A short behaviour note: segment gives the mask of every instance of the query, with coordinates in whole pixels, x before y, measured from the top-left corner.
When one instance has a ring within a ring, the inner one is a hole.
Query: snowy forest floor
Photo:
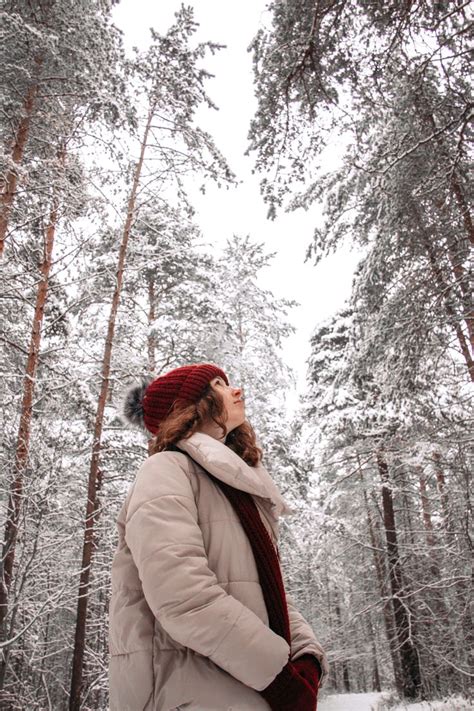
[[[459,697],[454,697],[448,700],[440,701],[428,701],[413,703],[413,704],[402,702],[394,706],[388,704],[389,694],[373,692],[371,693],[340,694],[322,697],[318,705],[318,711],[466,711],[470,709],[474,709],[474,705],[470,702]]]

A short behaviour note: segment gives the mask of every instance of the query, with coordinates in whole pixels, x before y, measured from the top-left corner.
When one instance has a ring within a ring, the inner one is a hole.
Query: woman
[[[182,366],[129,392],[124,409],[125,418],[153,434],[153,453],[141,467],[118,517],[119,541],[112,568],[112,596],[110,606],[110,711],[231,711],[315,711],[320,672],[328,671],[324,654],[311,629],[285,594],[276,551],[278,516],[290,512],[262,463],[253,431],[246,421],[242,390],[230,386],[225,372],[212,364]]]

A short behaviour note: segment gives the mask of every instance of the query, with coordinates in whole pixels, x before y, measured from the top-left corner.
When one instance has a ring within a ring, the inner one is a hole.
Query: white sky
[[[350,292],[352,275],[358,258],[356,253],[341,252],[326,259],[316,267],[303,261],[312,236],[313,228],[321,216],[317,205],[308,212],[280,213],[275,221],[266,220],[267,207],[259,194],[259,177],[252,175],[253,157],[245,157],[248,128],[256,106],[253,90],[252,58],[247,49],[259,26],[271,20],[265,10],[266,0],[242,0],[238,3],[219,0],[188,0],[195,10],[195,20],[201,24],[196,38],[203,41],[208,40],[227,45],[214,58],[210,57],[204,66],[216,77],[208,82],[208,92],[220,111],[203,110],[199,116],[199,124],[210,132],[241,183],[238,187],[225,190],[209,185],[204,196],[196,191],[193,201],[196,211],[195,220],[207,241],[219,246],[234,233],[242,235],[250,234],[253,241],[264,242],[269,252],[278,252],[271,265],[262,275],[261,284],[279,297],[295,300],[302,305],[292,312],[292,321],[297,330],[287,341],[283,355],[288,364],[296,371],[299,391],[304,386],[305,362],[309,352],[309,337],[316,324],[341,307]],[[162,0],[158,2],[143,0],[122,0],[114,11],[114,22],[123,30],[126,46],[145,48],[149,41],[149,27],[164,33],[173,21],[175,12],[181,4],[178,0]],[[337,164],[337,149],[327,151],[328,168]],[[296,395],[290,405],[296,404]]]

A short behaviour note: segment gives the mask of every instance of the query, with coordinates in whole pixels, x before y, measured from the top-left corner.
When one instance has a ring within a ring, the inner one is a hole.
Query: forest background
[[[215,361],[246,389],[250,418],[260,436],[268,467],[298,514],[281,528],[286,584],[328,651],[332,669],[329,692],[393,689],[400,698],[469,697],[472,687],[472,514],[471,489],[473,342],[471,253],[474,237],[468,144],[471,136],[472,100],[469,78],[470,7],[467,2],[296,0],[269,2],[251,41],[256,100],[247,146],[270,218],[278,222],[285,211],[305,210],[314,228],[305,248],[314,264],[343,246],[354,245],[359,257],[347,302],[323,323],[313,323],[306,382],[298,408],[289,416],[285,403],[294,384],[281,347],[293,330],[291,300],[264,288],[261,275],[273,261],[266,248],[247,234],[232,234],[217,252],[197,222],[194,205],[199,187],[219,201],[214,184],[231,194],[238,175],[199,121],[213,102],[207,62],[225,50],[199,36],[191,8],[179,8],[170,29],[157,28],[144,48],[126,53],[107,0],[1,2],[0,241],[2,248],[2,455],[1,508],[4,534],[0,597],[1,709],[107,709],[107,610],[117,511],[147,449],[143,435],[125,430],[119,415],[122,390],[145,371],[157,374],[183,362]],[[341,160],[328,168],[327,147],[339,143]]]

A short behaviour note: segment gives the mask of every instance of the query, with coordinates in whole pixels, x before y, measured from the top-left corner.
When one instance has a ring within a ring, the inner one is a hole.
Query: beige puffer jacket
[[[268,711],[269,706],[258,693],[272,681],[288,660],[309,652],[317,656],[326,674],[327,666],[322,649],[309,626],[288,599],[292,640],[291,651],[286,641],[268,628],[268,619],[251,546],[228,500],[196,462],[229,485],[253,494],[263,521],[276,542],[278,515],[290,513],[270,476],[262,466],[252,468],[221,442],[205,434],[196,433],[178,445],[196,461],[179,452],[163,452],[153,455],[143,463],[118,518],[119,542],[112,566],[112,596],[110,606],[110,711],[171,711],[179,708],[191,711]]]

